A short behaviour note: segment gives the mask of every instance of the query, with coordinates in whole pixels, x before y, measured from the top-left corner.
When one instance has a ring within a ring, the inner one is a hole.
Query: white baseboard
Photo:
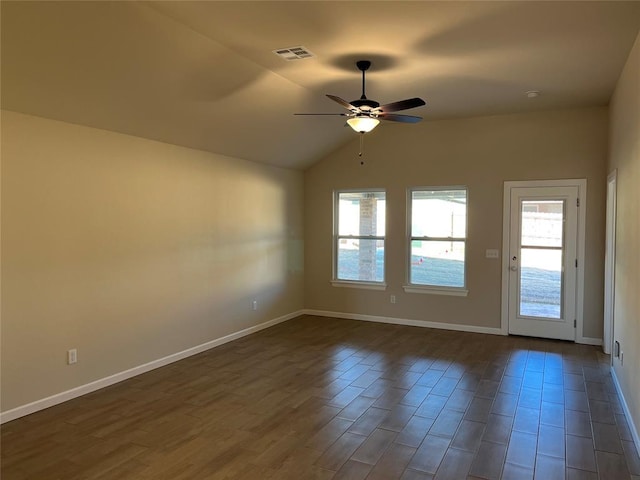
[[[205,343],[144,364],[77,387],[0,413],[0,424],[5,423],[81,396],[147,372],[203,352],[229,342],[289,320],[304,314],[304,310],[300,310],[216,339]]]
[[[632,437],[634,441],[638,455],[640,455],[640,437],[639,433],[637,429],[635,420],[632,416],[625,397],[622,390],[616,375],[614,368],[612,366],[611,370],[612,378],[622,405]]]
[[[576,339],[576,343],[597,346],[602,346],[603,342],[604,341],[600,338],[586,337],[579,337]]]
[[[484,327],[459,324],[455,324],[417,320],[379,316],[337,312],[306,309],[303,313],[310,315],[358,320],[382,323],[421,327],[439,329],[498,335],[504,335],[500,327]]]

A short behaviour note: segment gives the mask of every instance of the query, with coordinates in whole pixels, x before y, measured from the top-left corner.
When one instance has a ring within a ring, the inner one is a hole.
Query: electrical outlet
[[[67,353],[67,362],[69,365],[77,363],[77,349],[69,349]]]
[[[258,305],[256,300],[253,300],[252,303],[252,310],[256,311],[258,309]]]
[[[396,302],[396,296],[394,295],[390,295],[390,303],[395,304]]]

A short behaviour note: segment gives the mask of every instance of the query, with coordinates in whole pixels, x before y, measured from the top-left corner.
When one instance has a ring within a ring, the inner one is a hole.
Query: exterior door
[[[508,332],[512,334],[568,340],[576,340],[576,315],[578,223],[579,186],[510,187],[508,246],[504,253],[508,255],[507,267],[508,284]]]

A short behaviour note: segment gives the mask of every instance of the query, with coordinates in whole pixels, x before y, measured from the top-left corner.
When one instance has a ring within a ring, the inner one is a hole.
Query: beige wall
[[[303,261],[302,238],[303,177],[301,173],[95,129],[4,111],[2,120],[2,411],[8,410],[160,358],[298,310],[303,307]],[[66,366],[66,350],[77,347],[79,360],[75,366]],[[258,300],[258,311],[251,311],[251,300]]]
[[[607,108],[584,109],[428,122],[415,125],[384,124],[365,138],[365,166],[359,165],[357,139],[305,172],[305,306],[310,309],[499,328],[501,297],[501,261],[485,258],[485,249],[502,249],[502,212],[503,182],[509,180],[587,178],[587,202],[584,337],[602,338],[605,179],[607,147]],[[468,298],[406,293],[402,289],[405,279],[405,243],[406,189],[411,186],[467,185],[469,198],[467,258]],[[334,189],[379,187],[387,190],[386,292],[332,287],[332,193]],[[394,306],[388,301],[391,294],[397,295],[397,302]]]
[[[640,432],[640,257],[639,249],[640,245],[640,36],[638,36],[623,72],[619,80],[611,103],[610,122],[610,141],[609,170],[617,169],[617,201],[614,324],[614,339],[620,342],[624,357],[624,365],[617,358],[613,361],[614,369],[630,409],[637,432]]]

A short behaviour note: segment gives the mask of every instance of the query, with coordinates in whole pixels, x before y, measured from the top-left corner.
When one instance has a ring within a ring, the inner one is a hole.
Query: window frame
[[[332,242],[333,246],[332,273],[332,277],[331,284],[335,287],[339,287],[358,288],[376,290],[386,290],[386,259],[387,251],[386,247],[387,225],[387,193],[385,188],[357,188],[355,189],[344,189],[334,190],[333,195],[333,234]],[[339,211],[340,195],[346,193],[380,193],[384,194],[385,204],[385,236],[361,235],[339,235]],[[384,242],[383,263],[383,281],[351,280],[338,278],[338,259],[339,243],[341,238],[352,239],[381,240]]]
[[[451,186],[421,186],[411,187],[407,189],[407,206],[406,210],[407,214],[406,229],[406,257],[405,261],[406,269],[406,283],[402,289],[407,293],[413,293],[458,296],[468,296],[467,279],[468,225],[469,219],[469,190],[467,186],[463,185],[453,185]],[[465,207],[465,237],[440,237],[414,236],[412,231],[413,193],[421,191],[449,191],[456,190],[464,191],[466,200]],[[411,282],[411,263],[412,241],[421,241],[464,242],[463,274],[464,282],[462,287],[416,284]]]

